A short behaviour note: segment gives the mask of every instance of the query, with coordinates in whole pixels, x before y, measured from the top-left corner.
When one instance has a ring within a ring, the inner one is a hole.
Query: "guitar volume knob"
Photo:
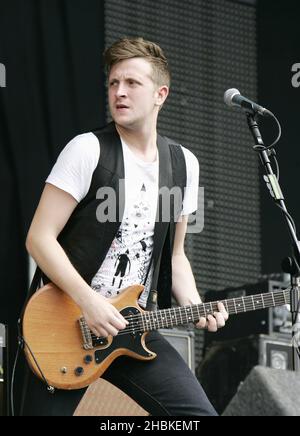
[[[91,355],[88,355],[84,356],[84,363],[86,364],[90,364],[92,362],[93,358]]]
[[[80,376],[84,373],[84,369],[82,367],[78,367],[74,370],[76,371],[74,371],[76,376]]]

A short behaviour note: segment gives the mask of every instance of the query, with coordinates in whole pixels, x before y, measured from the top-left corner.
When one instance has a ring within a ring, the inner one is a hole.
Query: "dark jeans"
[[[210,403],[198,381],[179,354],[159,332],[152,332],[147,335],[146,343],[149,349],[157,353],[157,357],[151,361],[141,361],[125,356],[118,357],[105,372],[102,377],[119,388],[133,399],[153,416],[217,416],[216,412]],[[44,384],[30,372],[23,402],[24,406],[22,414],[26,416],[69,416],[73,414],[86,389],[68,391],[58,390],[53,394],[48,393]]]

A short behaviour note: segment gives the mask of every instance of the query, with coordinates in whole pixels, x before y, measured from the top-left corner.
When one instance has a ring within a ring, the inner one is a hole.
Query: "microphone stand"
[[[276,155],[274,148],[265,148],[262,137],[260,133],[256,118],[257,113],[251,108],[246,111],[247,121],[248,125],[254,139],[255,144],[255,148],[259,153],[261,162],[265,169],[266,173],[264,177],[271,195],[280,208],[286,220],[291,240],[293,253],[293,257],[285,259],[282,263],[283,271],[291,274],[290,305],[291,309],[292,323],[292,367],[294,371],[300,371],[298,349],[300,344],[297,343],[296,328],[297,330],[297,320],[299,312],[300,290],[300,244],[297,237],[295,228],[292,222],[289,218],[289,214],[286,207],[281,189],[275,173],[273,171],[270,160],[270,156]],[[300,322],[299,324],[299,331],[300,329]]]

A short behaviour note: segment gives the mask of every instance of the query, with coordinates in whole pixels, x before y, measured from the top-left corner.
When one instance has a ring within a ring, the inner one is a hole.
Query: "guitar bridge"
[[[93,345],[91,332],[84,318],[85,317],[82,317],[78,320],[83,339],[83,348],[86,350],[90,350],[94,348]]]

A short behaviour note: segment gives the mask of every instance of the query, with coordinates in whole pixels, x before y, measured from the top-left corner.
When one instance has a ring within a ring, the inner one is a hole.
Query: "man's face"
[[[133,58],[126,60],[120,61],[111,68],[109,79],[109,89],[108,94],[110,111],[114,121],[121,126],[126,127],[138,127],[142,125],[146,122],[150,122],[157,114],[158,108],[158,104],[160,103],[159,88],[151,79],[152,67],[149,62],[142,58]]]

